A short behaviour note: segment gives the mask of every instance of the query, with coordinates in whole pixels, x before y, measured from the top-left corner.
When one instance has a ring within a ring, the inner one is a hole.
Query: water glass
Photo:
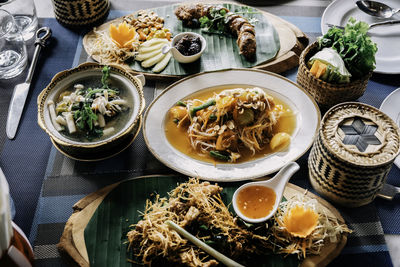
[[[20,74],[25,68],[27,64],[27,52],[25,43],[21,33],[14,20],[13,16],[8,12],[0,8],[0,79],[7,79],[12,78]]]
[[[25,41],[32,39],[35,35],[36,31],[38,27],[38,22],[35,5],[33,0],[0,0],[0,8],[4,9],[13,15],[16,24],[19,28]]]

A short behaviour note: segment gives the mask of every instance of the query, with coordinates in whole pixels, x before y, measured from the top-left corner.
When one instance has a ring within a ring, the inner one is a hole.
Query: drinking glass
[[[4,9],[13,15],[16,24],[19,28],[25,41],[27,41],[33,38],[38,27],[38,21],[36,13],[35,5],[33,0],[0,0],[0,8]]]
[[[16,24],[12,15],[8,12],[0,8],[0,79],[7,79],[12,78],[20,74],[25,68],[27,64],[27,53],[25,43],[23,38]]]

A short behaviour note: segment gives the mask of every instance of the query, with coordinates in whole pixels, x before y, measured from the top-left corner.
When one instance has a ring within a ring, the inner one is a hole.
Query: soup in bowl
[[[38,122],[41,128],[60,146],[70,149],[89,149],[96,151],[103,149],[107,149],[120,143],[131,133],[140,119],[145,103],[142,90],[144,81],[140,76],[133,76],[119,67],[102,65],[95,63],[84,63],[76,68],[57,73],[50,83],[41,93],[38,98]]]

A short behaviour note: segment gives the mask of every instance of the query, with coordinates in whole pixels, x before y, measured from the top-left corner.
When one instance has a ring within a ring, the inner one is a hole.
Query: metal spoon
[[[390,18],[395,14],[400,11],[400,7],[399,9],[394,9],[387,5],[383,3],[375,1],[368,1],[365,0],[361,1],[357,1],[356,4],[360,10],[370,15],[381,18],[386,18],[384,19]]]

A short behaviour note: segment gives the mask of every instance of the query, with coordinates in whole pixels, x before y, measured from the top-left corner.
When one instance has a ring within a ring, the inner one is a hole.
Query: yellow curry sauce
[[[174,148],[183,153],[195,159],[206,162],[222,164],[227,163],[215,159],[206,154],[196,151],[191,147],[189,138],[187,132],[187,127],[182,127],[178,128],[171,115],[168,111],[165,120],[165,132],[167,139]],[[292,135],[296,127],[296,116],[286,103],[280,99],[273,96],[276,105],[282,105],[285,112],[280,118],[277,124],[273,128],[273,133],[284,132]],[[221,86],[204,89],[189,96],[182,100],[191,99],[198,99],[204,101],[214,96],[214,93],[219,93],[224,90],[238,88],[249,88],[249,86],[243,85],[230,85],[228,86]],[[279,151],[280,147],[273,150],[267,144],[262,150],[258,151],[253,155],[251,151],[247,149],[240,150],[241,156],[236,162],[238,163],[248,161],[256,158],[260,158],[273,152]]]

